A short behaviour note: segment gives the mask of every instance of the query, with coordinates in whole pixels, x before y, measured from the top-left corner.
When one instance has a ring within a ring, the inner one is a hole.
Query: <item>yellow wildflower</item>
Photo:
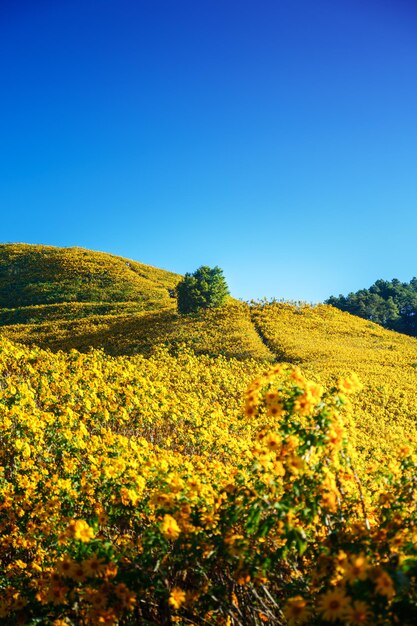
[[[342,617],[349,603],[349,598],[347,598],[343,589],[334,589],[323,594],[319,601],[318,606],[320,612],[323,618],[327,621],[335,621]]]
[[[301,596],[300,595],[289,598],[285,604],[283,611],[285,616],[288,621],[289,626],[295,626],[301,624],[305,624],[310,617],[311,613],[308,608],[307,601]]]
[[[349,377],[345,378],[339,378],[338,383],[338,389],[343,393],[348,394],[352,394],[360,391],[364,388],[358,377],[356,373],[352,373]]]
[[[347,607],[344,614],[343,619],[345,623],[349,626],[367,626],[371,624],[372,614],[368,606],[365,602],[361,601],[355,601],[352,606]]]
[[[90,541],[94,536],[94,532],[92,528],[88,524],[88,523],[83,520],[72,520],[69,525],[68,532],[70,536],[85,543]]]
[[[174,517],[168,514],[165,514],[162,522],[160,526],[161,533],[168,539],[172,539],[173,540],[177,539],[181,531]]]
[[[365,580],[367,577],[368,563],[365,556],[360,554],[361,555],[354,555],[350,558],[348,562],[343,565],[345,569],[344,574],[346,580],[352,583],[358,580]]]
[[[181,589],[177,587],[174,587],[171,592],[168,603],[176,610],[178,610],[186,600],[186,592]]]
[[[375,587],[378,594],[385,596],[390,599],[395,595],[395,591],[393,581],[391,577],[385,571],[381,571],[375,579]]]

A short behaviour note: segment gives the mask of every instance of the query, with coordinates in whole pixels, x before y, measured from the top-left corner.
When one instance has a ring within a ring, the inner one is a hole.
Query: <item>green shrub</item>
[[[202,309],[221,307],[225,302],[229,294],[228,286],[223,275],[223,271],[217,266],[213,268],[206,266],[201,266],[192,274],[186,273],[184,279],[177,285],[177,302],[178,312],[182,314],[194,313]]]

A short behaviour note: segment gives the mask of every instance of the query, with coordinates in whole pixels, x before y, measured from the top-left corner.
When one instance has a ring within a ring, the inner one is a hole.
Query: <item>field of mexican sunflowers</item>
[[[51,351],[35,346],[25,335],[25,325],[5,326],[0,338],[0,622],[11,626],[43,624],[56,626],[189,624],[248,625],[414,625],[417,619],[416,400],[417,340],[402,336],[326,306],[233,303],[223,309],[215,324],[212,312],[190,320],[173,342],[156,342],[142,354],[113,356],[106,353],[105,332],[102,349]],[[228,323],[247,346],[234,357],[224,336]],[[9,338],[14,332],[27,346]]]

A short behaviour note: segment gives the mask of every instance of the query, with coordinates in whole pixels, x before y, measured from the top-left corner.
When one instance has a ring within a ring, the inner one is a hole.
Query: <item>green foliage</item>
[[[193,274],[187,273],[184,278],[177,286],[177,304],[179,313],[183,314],[194,313],[202,309],[221,307],[226,301],[229,292],[227,284],[223,275],[223,271],[217,266],[213,268],[206,266],[200,266]]]
[[[332,296],[325,302],[343,311],[344,311],[382,325],[386,328],[417,337],[417,278],[413,278],[409,283],[401,282],[397,279],[390,281],[378,280],[368,289],[362,289],[355,293],[350,293],[346,296],[340,295],[338,297]]]

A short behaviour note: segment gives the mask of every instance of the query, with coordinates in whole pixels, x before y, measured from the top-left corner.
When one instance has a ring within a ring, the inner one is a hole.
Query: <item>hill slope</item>
[[[176,300],[171,295],[181,276],[112,255],[75,248],[58,248],[43,246],[14,244],[0,246],[0,308],[0,325],[3,335],[21,343],[34,344],[57,351],[75,349],[86,351],[92,347],[101,348],[113,355],[149,354],[153,347],[160,344],[175,346],[181,343],[188,343],[196,352],[273,361],[273,355],[264,344],[252,323],[248,306],[232,299],[226,308],[205,311],[198,315],[181,316],[176,313]]]
[[[416,483],[417,451],[417,341],[325,305],[247,304],[231,300],[227,306],[181,317],[161,282],[148,280],[146,293],[136,301],[46,303],[5,309],[0,334],[0,497],[3,519],[0,531],[0,619],[12,626],[21,624],[156,625],[166,623],[246,626],[338,623],[411,626],[416,623],[417,609],[415,530],[417,526]],[[38,273],[39,296],[54,279]],[[52,348],[54,352],[10,342],[7,338]],[[117,299],[121,294],[117,278],[107,292]],[[361,388],[351,371],[356,369],[365,388],[356,395],[350,393]],[[77,267],[67,280],[67,286],[76,284]],[[13,272],[2,266],[11,288]],[[269,366],[268,360],[292,363]],[[90,347],[104,347],[114,357]]]
[[[179,275],[117,256],[78,248],[60,248],[49,246],[18,244],[1,244],[0,249],[0,307],[14,309],[18,307],[74,302],[124,302],[128,301],[145,302],[163,302],[168,305],[170,300],[168,290],[174,288],[180,279]]]
[[[363,460],[370,459],[383,461],[392,454],[393,449],[412,439],[415,445],[417,441],[416,417],[417,413],[417,339],[387,330],[378,325],[327,305],[305,306],[296,307],[282,302],[256,307],[252,311],[253,319],[269,348],[280,360],[297,364],[310,376],[314,377],[327,385],[335,382],[338,377],[355,371],[364,385],[364,392],[354,400],[355,412],[357,416],[351,438],[359,452],[364,454]]]
[[[111,357],[101,351],[56,353],[15,345],[0,335],[0,488],[3,522],[0,531],[1,584],[0,615],[9,626],[40,623],[50,626],[61,624],[157,625],[165,623],[260,626],[259,613],[275,626],[293,626],[308,601],[305,623],[320,626],[336,621],[322,618],[324,603],[350,602],[360,619],[339,620],[339,624],[413,625],[417,606],[414,568],[417,557],[415,534],[417,518],[415,473],[416,461],[403,444],[407,439],[416,450],[416,372],[408,360],[415,357],[416,341],[402,351],[397,337],[384,363],[385,386],[378,383],[378,344],[388,348],[389,333],[375,329],[376,335],[330,307],[302,308],[268,305],[250,310],[266,341],[313,373],[307,381],[298,369],[279,365],[265,376],[265,365],[257,361],[200,355],[179,346],[176,356],[163,348],[155,348],[151,356]],[[342,378],[330,394],[314,381],[327,381],[352,364],[342,360],[343,353],[360,359],[360,344],[366,352],[362,370],[366,387],[352,406],[346,396],[354,378]],[[385,416],[392,397],[397,405],[390,423]],[[227,306],[222,313],[227,317],[234,309]],[[346,430],[354,446],[345,443]],[[337,358],[326,362],[333,351]]]
[[[282,303],[248,305],[231,299],[227,306],[202,312],[197,315],[181,316],[176,312],[175,299],[170,297],[167,285],[174,285],[178,276],[109,255],[73,249],[52,249],[39,246],[3,246],[0,250],[3,256],[2,276],[8,276],[10,290],[17,267],[23,267],[19,294],[29,295],[23,284],[23,276],[29,277],[32,293],[38,301],[44,293],[44,284],[60,289],[58,277],[68,286],[84,285],[80,295],[97,297],[104,269],[108,278],[107,292],[114,300],[110,302],[86,302],[54,303],[6,309],[0,312],[1,334],[11,340],[56,351],[76,349],[85,352],[97,347],[114,356],[142,354],[148,356],[160,345],[167,346],[174,355],[182,344],[188,345],[195,353],[257,360],[263,362],[282,361],[300,365],[308,375],[329,385],[339,377],[356,371],[365,385],[366,392],[354,401],[359,417],[352,429],[352,438],[364,464],[370,456],[381,461],[408,438],[417,441],[416,417],[417,413],[417,340],[391,331],[327,305],[298,306]],[[130,287],[138,298],[134,302],[121,301],[127,274],[131,280]],[[56,272],[54,277],[46,267],[48,259],[52,259]]]
[[[64,319],[31,324],[6,325],[1,328],[2,334],[12,340],[31,345],[35,344],[54,351],[76,349],[84,352],[92,348],[101,348],[111,355],[120,355],[149,354],[155,346],[162,344],[175,349],[180,344],[187,344],[197,353],[241,358],[252,358],[270,361],[274,360],[274,355],[264,344],[252,323],[248,304],[232,302],[225,307],[204,311],[197,315],[181,316],[172,308],[139,312],[87,316],[80,319]]]

